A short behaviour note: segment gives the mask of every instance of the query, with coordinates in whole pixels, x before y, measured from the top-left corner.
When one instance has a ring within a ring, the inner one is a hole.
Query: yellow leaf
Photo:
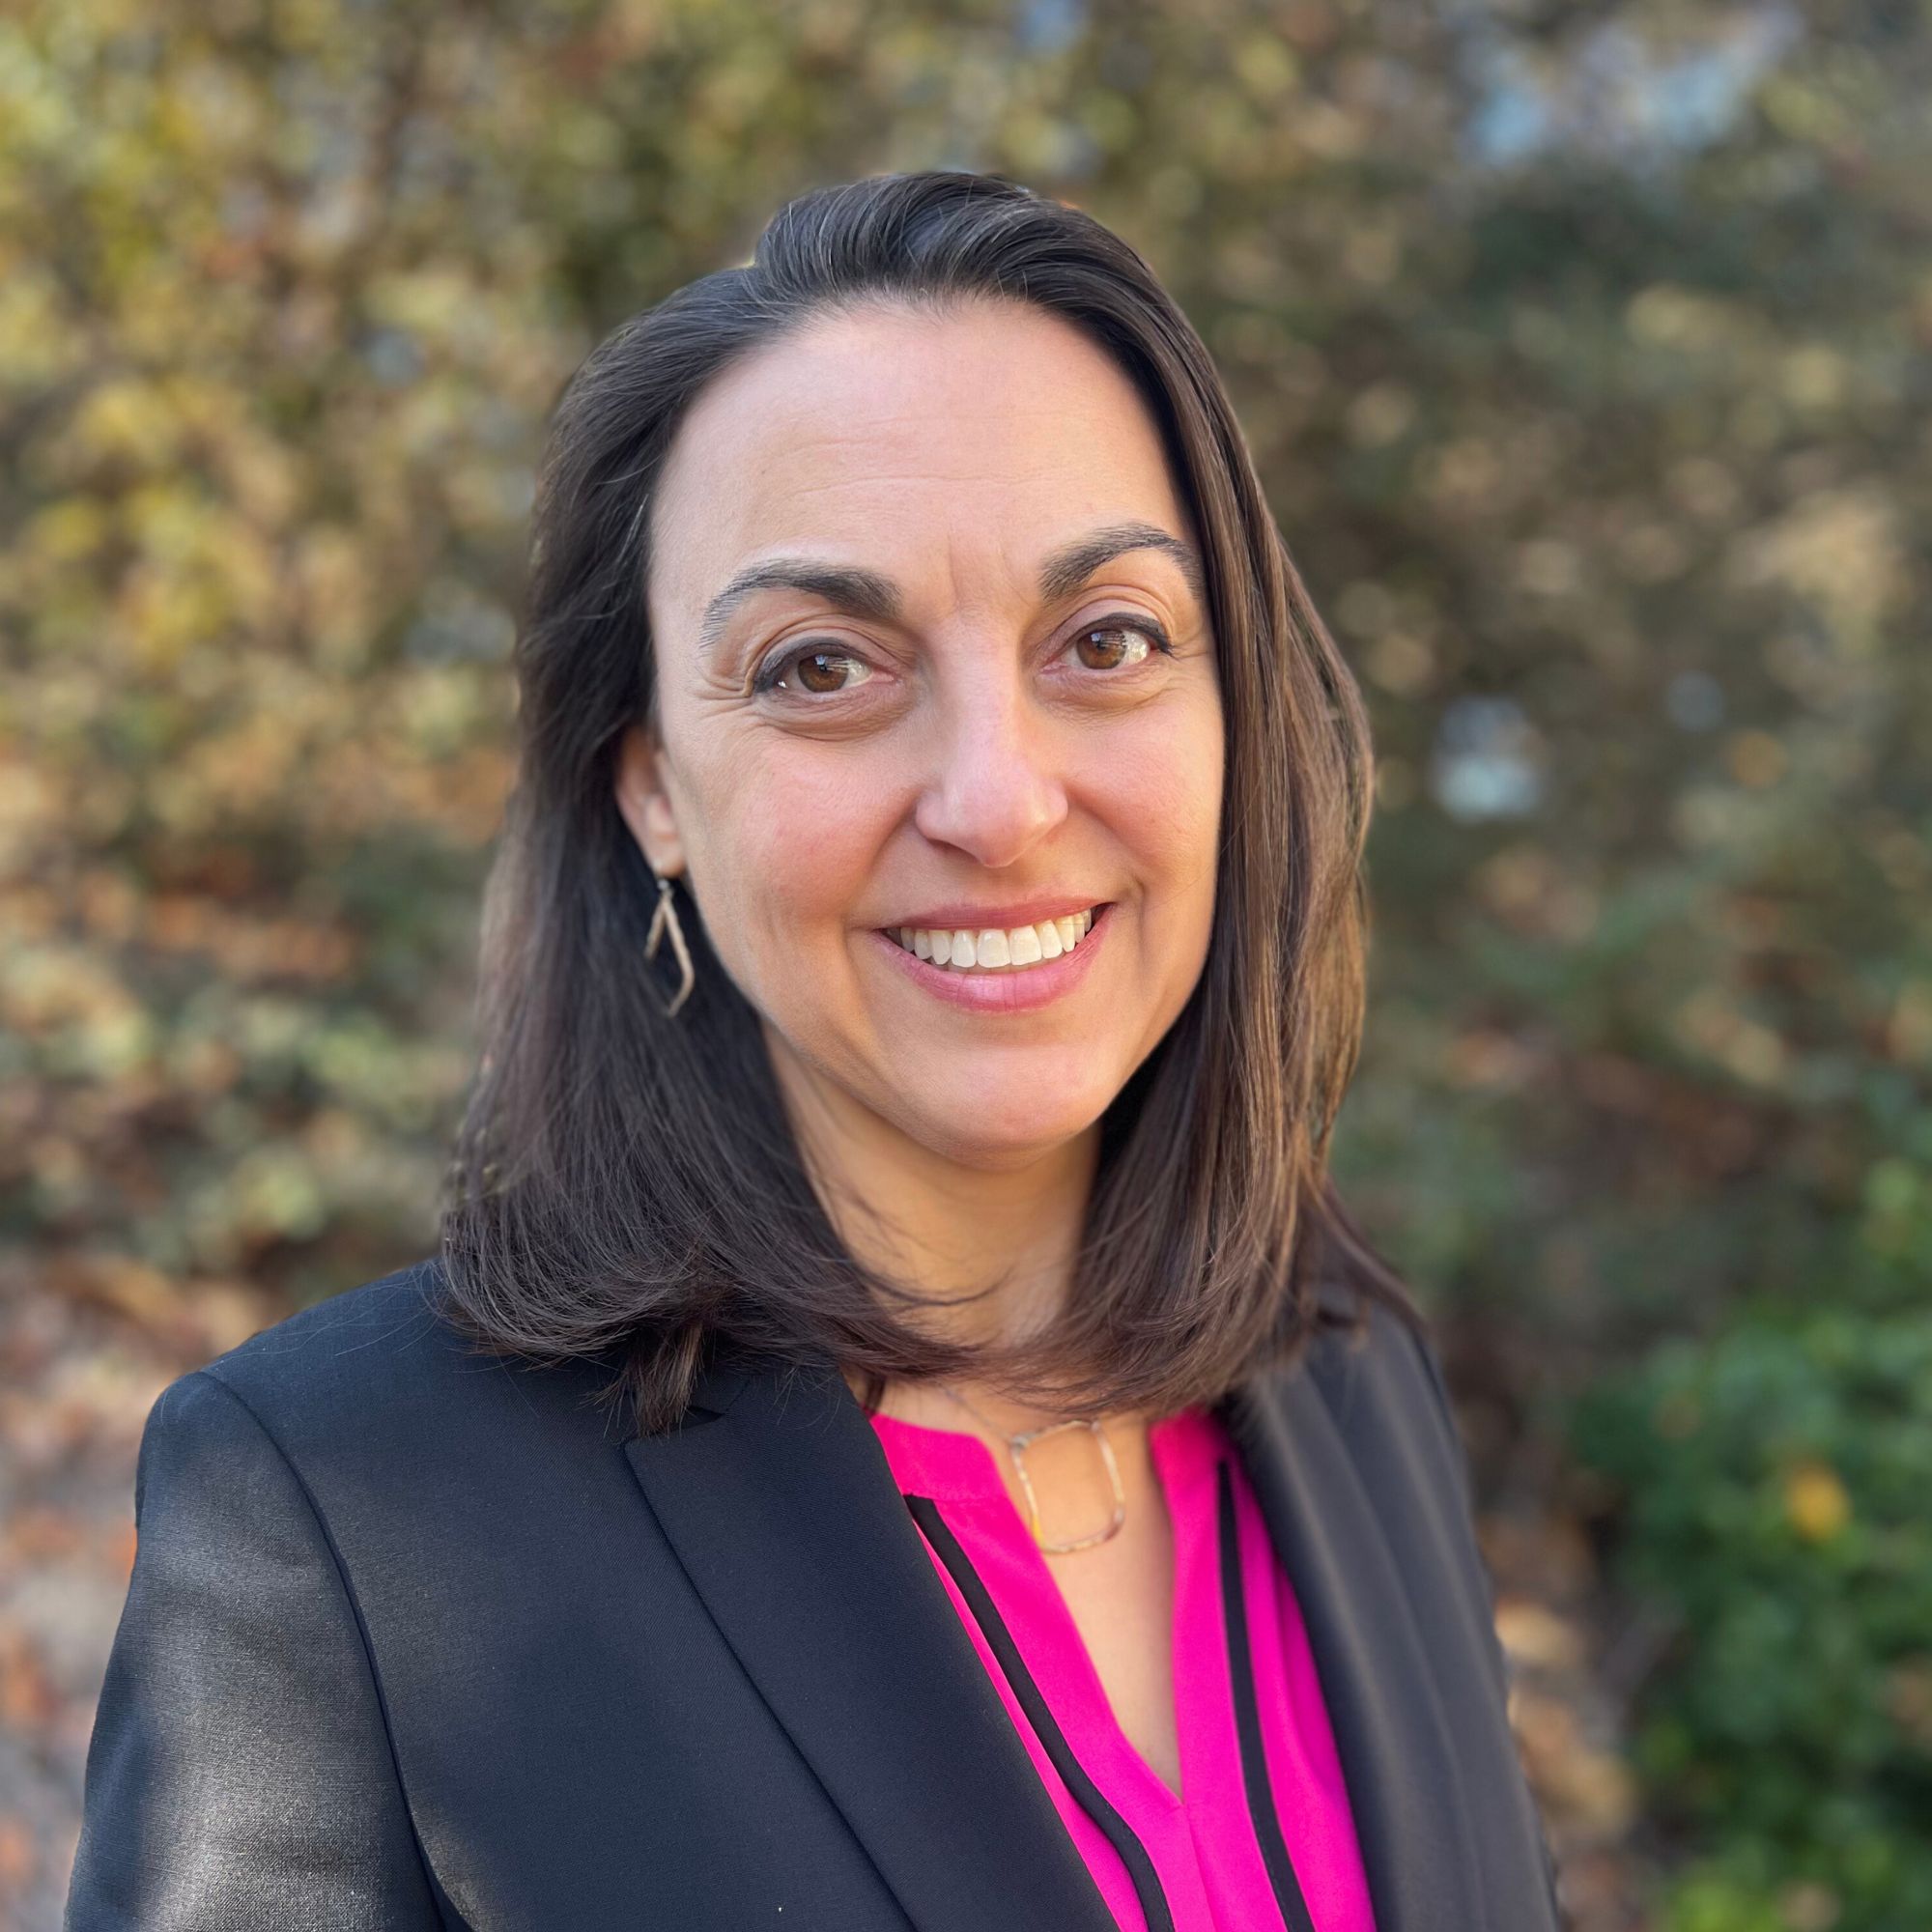
[[[1851,1512],[1850,1499],[1837,1474],[1827,1464],[1804,1462],[1790,1471],[1785,1480],[1785,1505],[1788,1519],[1802,1537],[1816,1543],[1836,1535],[1848,1521]]]

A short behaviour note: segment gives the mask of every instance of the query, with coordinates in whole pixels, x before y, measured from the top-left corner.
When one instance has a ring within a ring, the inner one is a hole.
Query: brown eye
[[[1087,627],[1077,634],[1074,642],[1087,668],[1110,670],[1144,662],[1154,649],[1168,649],[1164,636],[1153,626],[1137,620],[1131,623],[1111,621]],[[1094,646],[1093,655],[1088,654],[1089,645]]]
[[[798,690],[808,695],[825,696],[838,695],[870,678],[872,668],[855,655],[830,647],[799,648],[771,662],[755,680],[753,690],[761,695],[788,687],[795,678]],[[840,681],[846,670],[859,673],[848,682]]]
[[[795,661],[801,685],[807,691],[828,695],[839,689],[843,667],[852,661],[833,652],[820,650],[801,654]]]

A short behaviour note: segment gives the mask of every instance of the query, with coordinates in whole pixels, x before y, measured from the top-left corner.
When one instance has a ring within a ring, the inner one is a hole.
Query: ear
[[[634,724],[627,727],[621,739],[616,762],[615,800],[622,816],[650,864],[659,874],[673,877],[685,869],[686,859],[671,802],[662,782],[659,748],[647,724]]]

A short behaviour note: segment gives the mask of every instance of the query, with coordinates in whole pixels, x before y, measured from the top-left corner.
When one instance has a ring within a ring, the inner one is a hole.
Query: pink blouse
[[[1316,1932],[1374,1932],[1374,1921],[1347,1792],[1301,1615],[1236,1452],[1210,1413],[1193,1409],[1152,1427],[1150,1446],[1174,1530],[1173,1656],[1181,1798],[1167,1787],[1123,1734],[1050,1569],[1009,1494],[991,1450],[974,1435],[874,1415],[873,1426],[947,1589],[1056,1807],[1120,1926],[1134,1932],[1248,1932],[1270,1925],[1313,1926]],[[1232,1522],[1236,1550],[1223,1550],[1223,1528]]]

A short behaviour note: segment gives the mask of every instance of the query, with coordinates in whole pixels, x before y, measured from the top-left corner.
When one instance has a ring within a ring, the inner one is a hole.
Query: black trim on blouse
[[[952,1577],[1048,1756],[1083,1810],[1104,1833],[1126,1867],[1151,1932],[1172,1932],[1173,1918],[1151,1855],[1125,1820],[1101,1792],[1069,1746],[982,1578],[931,1498],[908,1494],[905,1502],[920,1529]],[[1231,1467],[1224,1457],[1217,1464],[1217,1558],[1232,1691],[1245,1796],[1257,1845],[1287,1932],[1317,1932],[1282,1832],[1265,1754],[1243,1587],[1235,1493]]]
[[[1237,1520],[1231,1468],[1224,1458],[1218,1464],[1220,1577],[1232,1686],[1246,1796],[1258,1844],[1285,1925],[1293,1932],[1316,1932],[1281,1830],[1265,1756],[1254,1675],[1239,1556]]]
[[[1098,1788],[1067,1742],[988,1590],[931,1498],[908,1494],[904,1499],[916,1522],[952,1577],[1051,1762],[1083,1809],[1107,1837],[1129,1873],[1150,1932],[1174,1932],[1174,1920],[1152,1860],[1142,1841]]]

